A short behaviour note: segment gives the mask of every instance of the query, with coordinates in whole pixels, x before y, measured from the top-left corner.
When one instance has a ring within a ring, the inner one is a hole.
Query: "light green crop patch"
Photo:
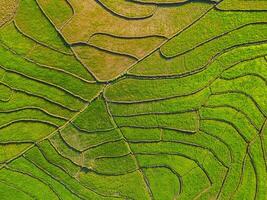
[[[219,3],[218,8],[224,10],[261,10],[266,11],[267,9],[267,4],[266,0],[226,0]]]

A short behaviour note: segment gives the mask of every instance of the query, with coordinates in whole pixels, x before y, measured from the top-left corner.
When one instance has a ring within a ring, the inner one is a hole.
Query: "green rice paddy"
[[[0,200],[215,200],[267,200],[267,0],[59,0],[0,0]]]

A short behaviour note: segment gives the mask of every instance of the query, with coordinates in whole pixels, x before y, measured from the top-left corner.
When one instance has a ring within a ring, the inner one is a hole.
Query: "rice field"
[[[0,200],[215,200],[267,200],[267,0],[68,0],[0,0]]]

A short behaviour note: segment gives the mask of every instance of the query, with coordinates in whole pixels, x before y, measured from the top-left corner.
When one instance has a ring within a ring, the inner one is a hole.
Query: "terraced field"
[[[267,0],[59,0],[0,0],[0,200],[26,200],[30,199],[47,200],[196,200],[267,200]]]

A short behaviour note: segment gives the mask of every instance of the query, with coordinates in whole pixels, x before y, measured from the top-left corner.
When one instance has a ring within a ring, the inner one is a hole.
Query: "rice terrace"
[[[267,200],[267,0],[0,0],[0,200],[186,200]]]

